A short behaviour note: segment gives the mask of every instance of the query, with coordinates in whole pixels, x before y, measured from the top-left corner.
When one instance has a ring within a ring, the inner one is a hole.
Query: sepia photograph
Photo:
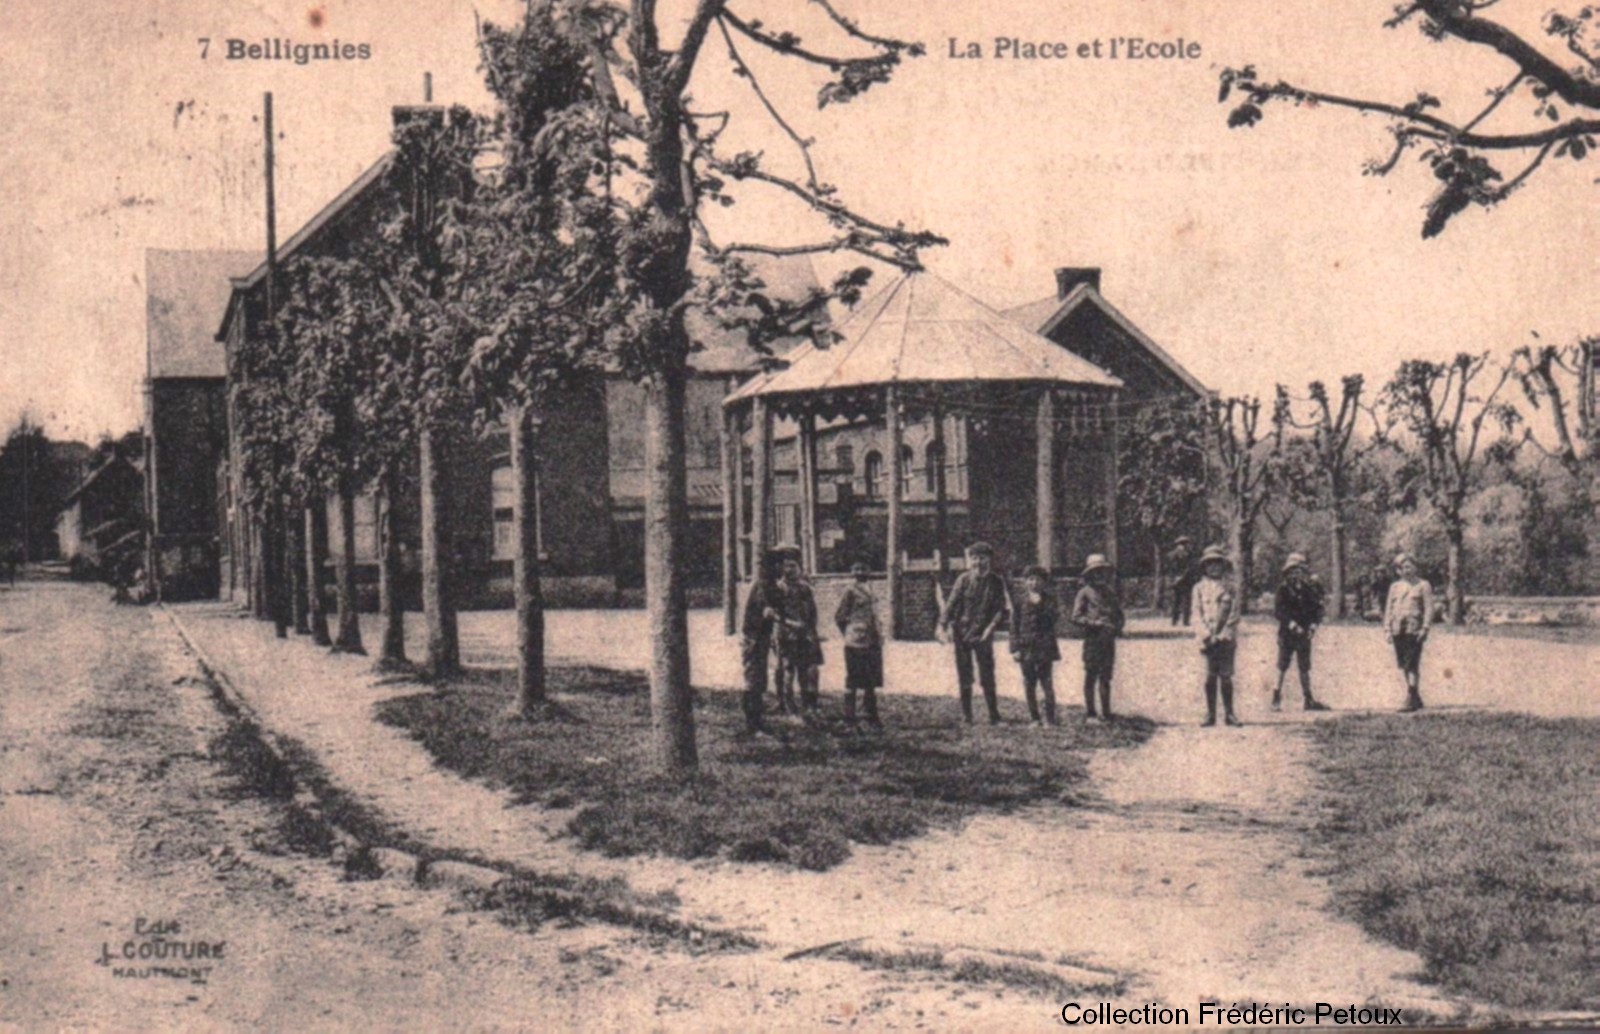
[[[880,0],[274,0],[12,0],[0,62],[0,726],[0,1027],[6,1030],[1017,1031],[1065,1028],[1585,1030],[1600,1022],[1600,8],[1580,0],[973,0],[903,4]]]

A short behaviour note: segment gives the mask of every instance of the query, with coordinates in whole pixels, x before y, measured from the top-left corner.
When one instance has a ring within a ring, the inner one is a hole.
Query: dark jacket
[[[1047,660],[1059,660],[1061,656],[1057,639],[1057,604],[1053,594],[1048,588],[1042,592],[1037,603],[1031,601],[1026,590],[1018,593],[1010,637],[1010,651],[1020,659],[1033,662]]]
[[[1322,622],[1325,612],[1325,595],[1321,582],[1314,576],[1309,576],[1297,584],[1286,577],[1280,584],[1276,592],[1274,614],[1280,625],[1280,629],[1287,631],[1291,622],[1299,627],[1300,633],[1305,633]]]
[[[867,587],[858,583],[849,586],[842,596],[835,613],[834,621],[844,639],[844,645],[849,648],[866,649],[881,646],[881,632],[876,613],[875,598]]]
[[[774,620],[765,615],[765,611],[770,608],[775,610],[772,592],[772,583],[756,579],[748,593],[741,628],[742,635],[749,641],[770,641],[774,628]]]
[[[1125,625],[1125,616],[1117,593],[1112,587],[1084,584],[1075,598],[1071,621],[1091,635],[1120,635]]]
[[[982,576],[970,570],[962,573],[956,580],[940,617],[940,625],[951,630],[959,642],[974,642],[992,625],[996,628],[1003,627],[1009,615],[1010,606],[1004,579],[993,570]]]

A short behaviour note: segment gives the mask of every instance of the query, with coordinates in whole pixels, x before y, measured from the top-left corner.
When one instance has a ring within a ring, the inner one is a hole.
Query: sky
[[[1462,43],[1426,41],[1414,27],[1384,30],[1391,0],[1238,0],[1225,4],[1178,0],[837,0],[867,30],[924,41],[929,52],[852,104],[817,110],[815,74],[743,47],[771,99],[813,146],[820,175],[867,216],[935,230],[952,242],[927,254],[927,266],[999,309],[1050,295],[1055,266],[1100,266],[1105,296],[1205,383],[1225,393],[1260,393],[1359,372],[1379,384],[1402,359],[1488,349],[1504,355],[1537,333],[1554,342],[1596,332],[1600,228],[1599,160],[1550,162],[1504,205],[1459,216],[1439,239],[1421,240],[1422,207],[1433,190],[1429,169],[1409,160],[1384,179],[1361,175],[1364,161],[1386,155],[1384,119],[1274,104],[1257,128],[1229,131],[1216,86],[1219,69],[1253,62],[1265,75],[1344,94],[1405,101],[1424,88],[1463,116],[1511,73],[1503,61]],[[0,168],[9,203],[0,207],[0,427],[27,411],[58,436],[90,439],[139,425],[144,364],[144,248],[263,248],[261,93],[274,92],[280,239],[290,234],[387,148],[390,106],[421,101],[423,72],[433,74],[436,101],[486,107],[473,44],[475,17],[493,20],[517,10],[511,0],[228,4],[214,0],[11,0],[0,46]],[[712,38],[693,86],[698,108],[733,114],[725,140],[793,171],[796,159]],[[716,219],[718,239],[794,243],[826,232],[791,205],[750,196]],[[371,59],[307,64],[225,60],[226,38],[368,43]],[[811,4],[732,0],[731,8],[827,50],[836,38]],[[1077,44],[1116,37],[1199,43],[1198,59],[1139,61],[1076,58]],[[1068,43],[1074,57],[1032,61],[991,56],[996,38]],[[1535,34],[1548,1],[1502,0],[1493,14]],[[1501,128],[1529,120],[1527,98],[1503,105]],[[950,39],[982,46],[983,59],[952,58]]]

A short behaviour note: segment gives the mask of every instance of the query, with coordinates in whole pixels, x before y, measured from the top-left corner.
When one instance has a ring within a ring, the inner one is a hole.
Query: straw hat
[[[1102,554],[1097,553],[1088,555],[1083,572],[1083,576],[1087,577],[1091,572],[1101,569],[1111,569],[1113,566],[1106,556]]]
[[[1304,554],[1296,552],[1288,555],[1281,570],[1286,573],[1293,569],[1306,567],[1308,564],[1308,559]]]
[[[1219,545],[1214,545],[1206,548],[1201,555],[1200,562],[1202,568],[1210,562],[1219,561],[1231,568],[1233,563],[1225,548]]]

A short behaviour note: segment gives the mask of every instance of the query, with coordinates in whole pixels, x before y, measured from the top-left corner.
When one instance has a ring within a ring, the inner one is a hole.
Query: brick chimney
[[[1100,288],[1102,270],[1098,267],[1060,267],[1056,271],[1058,298],[1063,299],[1080,284],[1087,284],[1098,292]]]

